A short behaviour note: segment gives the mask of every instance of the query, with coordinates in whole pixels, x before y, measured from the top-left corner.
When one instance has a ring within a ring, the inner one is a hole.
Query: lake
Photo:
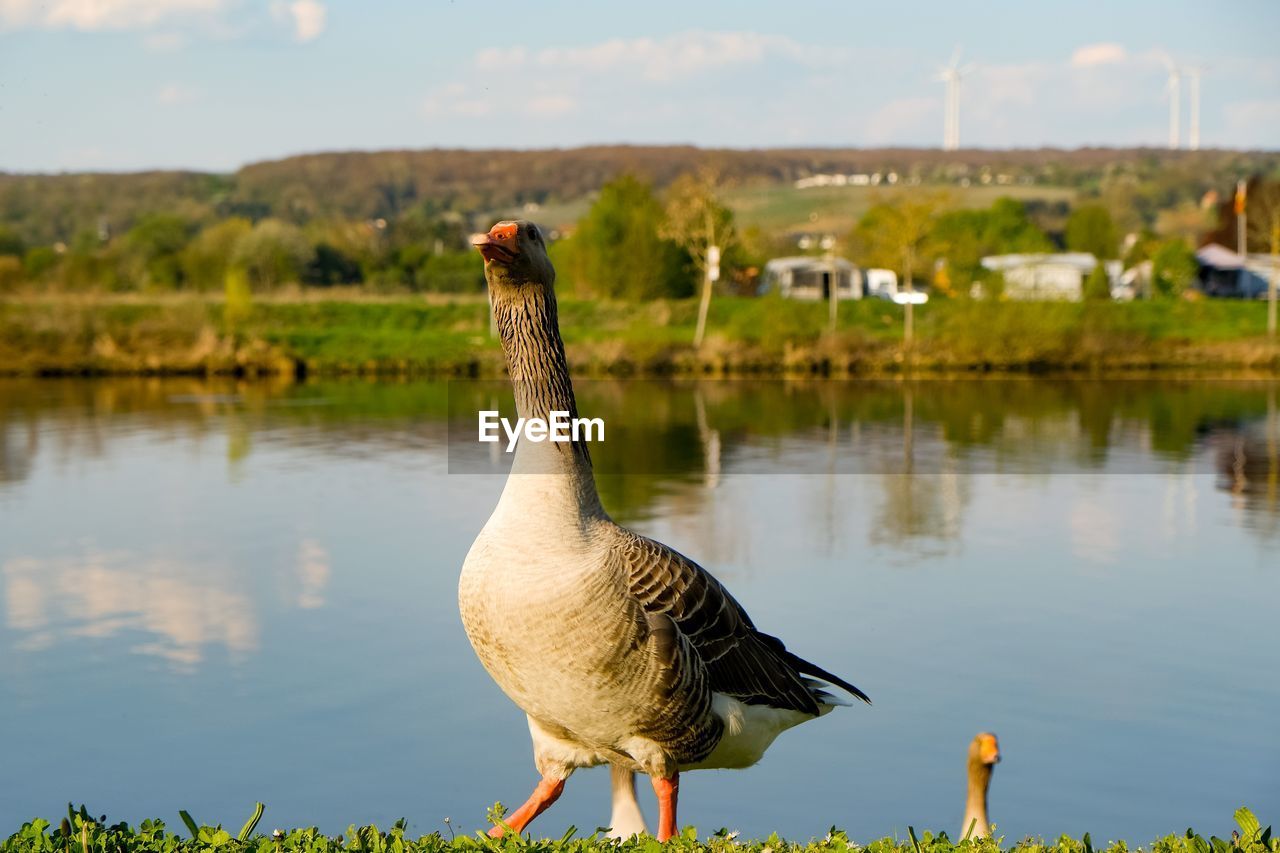
[[[694,557],[728,585],[762,629],[868,692],[876,705],[844,708],[783,735],[756,769],[688,774],[682,781],[681,823],[803,839],[839,824],[857,840],[926,829],[959,830],[968,740],[981,729],[998,733],[1004,756],[991,785],[991,816],[1004,836],[1076,834],[1141,843],[1188,826],[1227,835],[1233,809],[1247,803],[1265,822],[1280,820],[1280,382],[1003,379],[901,382],[580,382],[580,409],[607,422],[606,442],[593,448],[605,504],[617,519]],[[261,828],[316,824],[327,832],[407,816],[412,832],[474,832],[495,800],[517,806],[536,782],[524,718],[482,671],[461,629],[456,600],[458,569],[503,487],[504,453],[473,442],[477,406],[505,408],[503,383],[353,382],[286,384],[139,379],[0,381],[0,832],[36,815],[57,818],[69,800],[130,823],[155,815],[176,826],[178,809],[237,829],[259,799],[268,806]],[[597,768],[573,776],[561,801],[532,828],[557,837],[572,823],[587,832],[608,820],[608,773]],[[653,826],[653,794],[642,785],[642,799]]]

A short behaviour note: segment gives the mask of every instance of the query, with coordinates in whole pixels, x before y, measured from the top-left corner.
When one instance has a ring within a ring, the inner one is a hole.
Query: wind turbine
[[[1202,73],[1207,69],[1203,66],[1189,66],[1184,69],[1189,79],[1190,118],[1189,137],[1189,150],[1199,150],[1200,146],[1200,82]]]
[[[1171,57],[1165,55],[1164,62],[1168,71],[1167,91],[1169,96],[1170,108],[1169,149],[1178,149],[1180,145],[1180,117],[1181,95],[1181,71]]]
[[[959,105],[961,80],[975,69],[973,63],[961,68],[959,64],[961,48],[957,46],[948,65],[939,68],[937,80],[946,84],[946,90],[944,112],[944,132],[943,149],[950,151],[959,149],[960,145]]]

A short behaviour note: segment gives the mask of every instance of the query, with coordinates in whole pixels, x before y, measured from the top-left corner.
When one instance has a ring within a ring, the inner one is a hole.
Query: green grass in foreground
[[[918,835],[911,828],[908,839],[878,839],[861,846],[835,827],[824,838],[795,843],[777,838],[745,840],[723,830],[701,840],[692,827],[663,846],[649,836],[619,843],[603,837],[601,831],[582,838],[573,828],[560,839],[540,840],[508,834],[503,840],[491,840],[483,833],[445,837],[437,832],[414,839],[407,836],[403,818],[385,832],[375,826],[351,827],[343,834],[332,838],[311,827],[267,834],[255,832],[264,810],[261,803],[236,836],[220,827],[199,826],[185,811],[180,813],[188,834],[170,832],[162,821],[148,820],[136,828],[93,820],[83,806],[78,812],[68,808],[69,815],[56,828],[43,819],[33,820],[0,844],[0,853],[276,853],[442,853],[446,851],[529,851],[539,853],[591,853],[608,850],[656,852],[663,850],[750,853],[845,853],[856,850],[871,853],[994,853],[1000,849],[1034,853],[1096,853],[1088,833],[1079,840],[1064,836],[1053,842],[1026,838],[1004,848],[1002,838],[953,841],[944,833]],[[1211,836],[1208,840],[1191,830],[1155,840],[1145,849],[1153,853],[1280,853],[1280,844],[1247,808],[1234,813],[1239,829],[1229,840]],[[1123,853],[1129,849],[1124,842],[1113,842],[1101,850]]]
[[[841,304],[834,333],[828,326],[828,305],[769,298],[719,298],[712,303],[705,345],[698,351],[691,345],[697,310],[695,300],[626,303],[562,298],[560,319],[573,371],[580,375],[635,374],[839,374],[926,370],[1097,370],[1163,368],[1240,368],[1270,371],[1280,369],[1280,346],[1265,339],[1265,303],[1219,300],[1112,303],[1037,303],[937,300],[916,310],[916,339],[910,347],[903,342],[903,308],[874,298]],[[0,302],[0,373],[33,375],[67,373],[110,374],[344,373],[501,376],[504,364],[498,342],[490,336],[487,303],[478,297],[431,301],[410,297],[374,301],[276,298],[257,302],[247,317],[231,323],[220,301],[197,297],[153,301],[52,297]]]

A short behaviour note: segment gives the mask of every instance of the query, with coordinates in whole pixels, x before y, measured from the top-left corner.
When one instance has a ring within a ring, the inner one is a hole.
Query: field
[[[1011,197],[1027,203],[1070,203],[1076,198],[1076,191],[1068,188],[1039,186],[983,185],[964,187],[914,186],[835,186],[798,189],[788,185],[764,185],[737,188],[726,193],[726,202],[733,209],[738,222],[747,227],[756,226],[767,233],[818,232],[842,235],[848,233],[872,204],[908,193],[944,193],[957,207],[986,208],[1000,197]]]
[[[1265,339],[1265,303],[1214,300],[1095,304],[938,301],[917,309],[915,342],[903,342],[902,307],[874,299],[842,303],[835,332],[828,328],[828,306],[775,299],[721,298],[712,303],[707,341],[699,351],[691,346],[697,305],[691,300],[659,300],[641,305],[604,301],[564,300],[559,318],[573,369],[580,374],[871,374],[918,370],[1077,371],[1144,370],[1153,368],[1279,370],[1280,348]],[[243,318],[228,317],[220,299],[192,297],[38,297],[0,302],[0,373],[12,375],[107,374],[299,374],[502,375],[500,343],[489,332],[487,303],[478,297],[318,297],[313,294],[258,299]]]
[[[1007,185],[943,186],[835,186],[798,189],[788,183],[766,183],[757,181],[733,187],[725,193],[724,201],[733,211],[740,228],[758,227],[766,233],[822,232],[842,235],[848,232],[872,204],[911,192],[943,193],[959,207],[986,208],[1000,197],[1011,197],[1027,203],[1072,203],[1078,194],[1076,190],[1064,187]],[[517,206],[500,208],[492,212],[492,219],[529,218],[551,228],[570,227],[584,216],[591,204],[590,196],[571,201],[553,203],[530,209]]]

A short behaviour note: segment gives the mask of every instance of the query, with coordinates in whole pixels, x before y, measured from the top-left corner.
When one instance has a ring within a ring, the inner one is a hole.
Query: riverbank
[[[721,298],[712,303],[707,340],[700,350],[691,345],[697,305],[691,300],[632,303],[562,300],[559,317],[572,367],[579,375],[871,375],[907,372],[1052,371],[1097,373],[1164,370],[1280,372],[1280,347],[1265,338],[1265,303],[1216,300],[1092,304],[940,301],[916,308],[915,342],[903,342],[902,308],[877,299],[842,303],[835,332],[829,331],[828,306],[776,299]],[[236,317],[218,299],[197,297],[34,297],[0,301],[0,375],[346,375],[499,376],[504,371],[500,347],[491,333],[484,299],[312,295],[260,299]]]

